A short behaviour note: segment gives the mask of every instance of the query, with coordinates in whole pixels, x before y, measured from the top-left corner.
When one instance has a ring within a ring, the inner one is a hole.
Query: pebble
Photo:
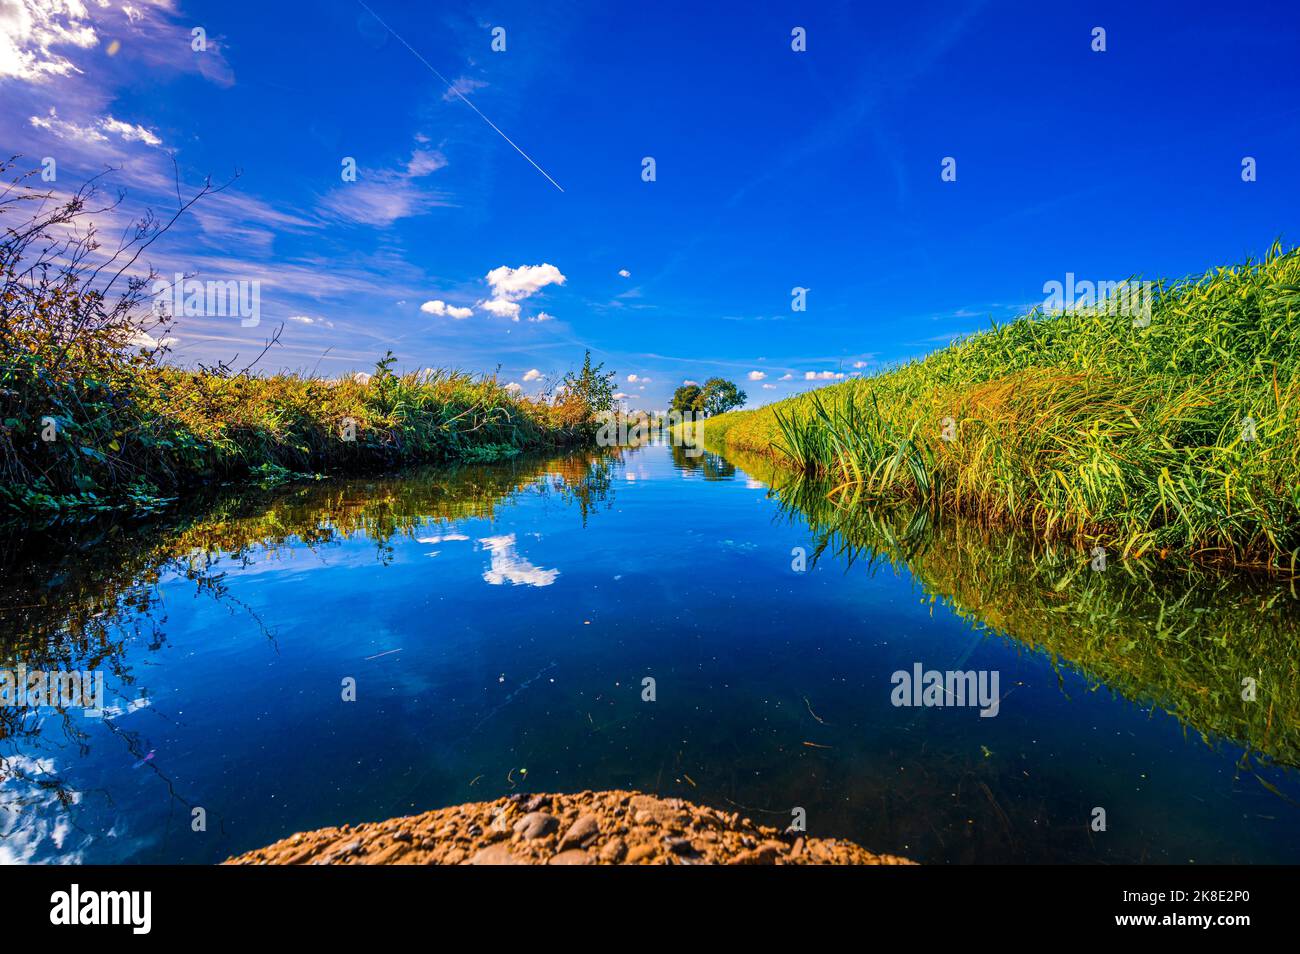
[[[374,856],[372,863],[378,865],[395,864],[400,856],[408,853],[408,846],[400,842],[394,842]]]
[[[516,857],[505,843],[497,843],[482,849],[473,856],[470,861],[470,865],[513,865],[526,864],[527,862]]]
[[[665,839],[665,846],[672,852],[679,855],[691,855],[697,853],[695,848],[690,839],[683,837],[670,837]]]
[[[605,844],[601,849],[599,855],[601,860],[607,863],[616,864],[620,862],[627,853],[627,849],[626,845],[621,838],[615,837]]]
[[[656,845],[648,843],[641,843],[630,848],[627,853],[626,862],[629,864],[635,864],[654,855],[657,851]]]
[[[565,834],[559,845],[561,851],[574,847],[584,847],[599,834],[599,824],[595,816],[590,814],[584,814],[575,821]]]
[[[545,794],[538,794],[531,797],[524,806],[524,811],[529,813],[536,812],[543,808],[548,807],[552,804],[552,800],[550,796]]]
[[[514,824],[514,831],[523,838],[529,840],[539,838],[549,834],[558,828],[558,821],[554,816],[544,812],[534,811],[525,815]]]

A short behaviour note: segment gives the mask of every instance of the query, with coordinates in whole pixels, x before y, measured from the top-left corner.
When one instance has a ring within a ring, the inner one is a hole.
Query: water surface
[[[979,528],[839,509],[821,489],[768,473],[762,465],[650,445],[616,453],[420,471],[393,478],[331,481],[217,499],[164,524],[30,534],[3,542],[0,641],[5,667],[103,669],[111,708],[102,720],[74,711],[0,709],[0,859],[54,862],[215,862],[303,829],[380,819],[515,792],[623,788],[687,797],[782,827],[802,807],[809,831],[930,862],[1292,862],[1300,859],[1296,595],[1284,584],[1113,565],[1099,574],[1073,554],[1045,552]],[[975,707],[905,708],[891,704],[894,672],[923,668],[998,672],[999,714],[983,719]],[[1256,701],[1240,698],[1245,676],[1257,680]],[[1095,808],[1105,809],[1106,831],[1092,830]],[[191,830],[195,807],[206,815],[206,831]]]

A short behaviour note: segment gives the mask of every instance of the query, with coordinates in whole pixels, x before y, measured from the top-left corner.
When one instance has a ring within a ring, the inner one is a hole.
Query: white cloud
[[[567,279],[555,266],[545,263],[539,265],[518,267],[500,266],[488,272],[485,278],[493,292],[492,298],[478,302],[478,308],[500,317],[508,317],[514,321],[519,321],[521,309],[518,303],[530,297],[549,285],[563,285]],[[543,321],[552,318],[543,312],[536,320]]]
[[[306,325],[318,325],[328,328],[333,328],[333,324],[328,320],[321,318],[315,318],[304,315],[291,315],[286,318],[289,321]]]
[[[556,569],[544,569],[536,566],[516,552],[516,534],[509,534],[494,537],[482,538],[478,541],[490,554],[490,568],[483,573],[483,578],[488,584],[499,585],[508,582],[515,585],[550,586],[561,573]]]
[[[618,392],[613,395],[614,399],[619,400],[624,400],[632,396],[624,392]]]
[[[522,386],[517,382],[509,382],[503,389],[514,394],[522,390]]]
[[[133,124],[118,120],[110,115],[99,121],[102,128],[118,135],[126,141],[138,141],[150,146],[160,146],[163,142],[158,136],[142,126]]]
[[[687,379],[682,382],[682,386],[699,386],[699,382]]]
[[[110,115],[96,118],[88,124],[82,125],[60,118],[55,107],[51,107],[47,115],[29,117],[30,125],[50,132],[62,139],[90,143],[108,142],[109,138],[105,133],[111,133],[128,142],[139,142],[156,147],[162,145],[162,140],[148,128],[119,120]]]
[[[169,336],[161,339],[156,339],[150,334],[142,329],[137,329],[128,342],[130,346],[149,350],[161,348],[170,348],[180,343],[179,338]]]
[[[539,322],[544,322],[554,320],[554,316],[544,311],[537,314],[537,315],[529,318],[528,321]]]
[[[854,361],[852,366],[856,369],[861,369],[867,366],[867,362],[862,360]]]
[[[499,317],[508,317],[515,321],[519,321],[520,306],[516,303],[500,299],[490,299],[477,302],[477,307]]]
[[[761,381],[767,377],[765,372],[757,370],[751,370],[747,376],[750,381]]]
[[[761,385],[762,389],[769,390],[777,389],[775,384],[765,383]]]
[[[631,274],[629,270],[625,269],[619,269],[618,275],[624,278],[628,278]]]
[[[81,829],[72,818],[83,798],[83,793],[57,785],[59,773],[53,758],[36,758],[8,752],[3,780],[0,784],[0,795],[7,805],[22,806],[22,811],[0,812],[0,865],[30,864],[56,853],[60,862],[82,864],[86,847],[91,839],[80,834]]]
[[[493,298],[509,301],[520,301],[529,297],[551,284],[563,285],[567,279],[556,267],[547,263],[534,266],[521,266],[517,268],[503,266],[493,269],[487,274],[486,279],[493,291]]]
[[[66,82],[58,89],[58,100],[76,114],[78,106],[112,100],[107,81],[115,72],[102,63],[103,55],[93,51],[106,39],[103,53],[112,58],[129,44],[133,72],[156,79],[155,70],[195,72],[220,85],[231,86],[235,79],[223,53],[224,39],[209,31],[206,51],[201,55],[190,55],[192,19],[180,13],[176,0],[138,0],[134,3],[115,4],[109,0],[0,0],[0,77],[41,86],[60,79]]]
[[[782,375],[778,380],[783,381],[788,381],[793,380],[793,374],[787,372],[787,373]]]
[[[456,319],[462,319],[469,318],[473,313],[471,308],[452,306],[441,300],[431,300],[423,303],[420,307],[421,312],[437,316],[446,316]]]
[[[805,380],[836,380],[844,378],[844,374],[839,372],[825,371],[815,372],[809,371],[804,374]]]
[[[29,82],[43,82],[51,78],[81,71],[63,55],[54,51],[54,47],[94,48],[100,40],[87,18],[87,10],[81,0],[3,0],[0,4],[0,77],[10,77]]]
[[[543,376],[540,370],[534,368],[529,370],[524,374],[523,379],[525,382],[529,382],[541,379]]]
[[[29,123],[34,127],[44,129],[66,140],[76,140],[84,142],[106,142],[108,137],[93,126],[80,126],[75,123],[59,119],[55,107],[51,107],[48,116],[30,116]]]
[[[650,383],[653,379],[633,373],[628,375],[626,379],[628,383]]]

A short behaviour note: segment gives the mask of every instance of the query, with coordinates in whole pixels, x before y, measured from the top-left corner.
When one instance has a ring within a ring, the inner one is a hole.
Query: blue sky
[[[867,4],[863,3],[366,3],[387,27],[355,0],[298,3],[0,0],[0,147],[28,158],[56,157],[60,191],[110,164],[129,201],[99,224],[108,234],[139,209],[174,207],[173,156],[187,185],[243,173],[225,193],[209,199],[149,253],[160,272],[261,281],[262,324],[250,329],[227,317],[185,317],[174,332],[173,360],[185,363],[255,353],[279,321],[286,331],[261,366],[337,373],[367,368],[390,347],[407,369],[446,365],[493,373],[533,393],[580,361],[585,346],[614,371],[631,407],[662,407],[677,384],[720,374],[740,381],[754,404],[919,355],[1043,300],[1045,282],[1177,276],[1262,254],[1277,237],[1294,244],[1300,201],[1300,13],[1294,3],[1156,3]],[[806,312],[791,311],[793,287],[808,288]],[[357,182],[340,180],[342,158],[356,158]],[[943,157],[956,159],[957,181],[940,181]],[[1256,158],[1257,182],[1241,181],[1244,156]],[[807,51],[791,50],[791,29],[806,29]],[[191,51],[194,26],[206,30],[208,49]],[[641,180],[645,156],[655,157],[657,181]],[[1092,51],[1094,26],[1106,29],[1106,51]],[[492,51],[493,28],[505,28],[506,51]],[[451,81],[483,116],[447,88]]]

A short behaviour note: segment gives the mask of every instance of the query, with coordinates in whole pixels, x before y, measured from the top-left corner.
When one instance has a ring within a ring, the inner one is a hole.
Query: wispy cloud
[[[483,80],[467,76],[460,76],[449,85],[442,95],[443,102],[455,102],[465,95],[486,87],[490,84]]]
[[[304,325],[312,325],[320,327],[333,329],[333,323],[326,319],[304,315],[289,315],[285,320]]]
[[[445,161],[439,164],[425,154],[417,152],[415,157],[402,169],[359,170],[357,181],[341,183],[321,200],[320,209],[325,215],[359,224],[386,227],[399,220],[424,214],[435,208],[455,206],[450,193],[430,188],[416,181],[429,173],[445,166]]]

